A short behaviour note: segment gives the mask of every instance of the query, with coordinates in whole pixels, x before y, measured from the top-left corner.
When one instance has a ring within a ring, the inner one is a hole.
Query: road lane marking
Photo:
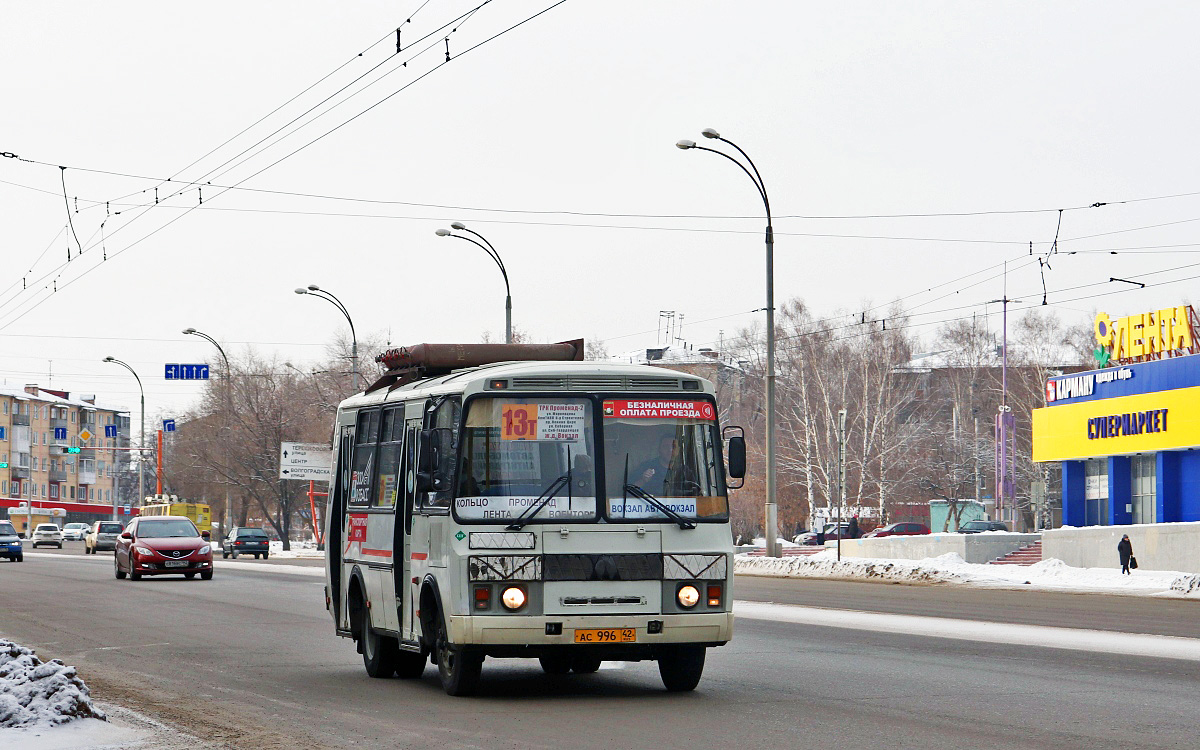
[[[743,601],[734,601],[734,616],[741,618],[858,630],[982,642],[1150,657],[1200,661],[1200,639],[1183,637],[994,622],[833,609]]]

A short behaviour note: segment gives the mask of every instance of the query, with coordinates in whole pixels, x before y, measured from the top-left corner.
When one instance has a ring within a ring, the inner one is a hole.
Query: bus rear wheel
[[[676,645],[661,648],[657,658],[661,678],[668,692],[684,692],[694,690],[701,678],[703,672],[706,648],[702,646]]]
[[[359,606],[359,640],[365,668],[368,675],[373,678],[390,678],[395,674],[398,651],[398,644],[394,638],[378,634],[371,628],[369,610],[366,606]]]
[[[602,662],[600,658],[588,656],[576,656],[571,663],[571,669],[577,674],[590,674],[598,671]]]
[[[571,671],[573,664],[573,660],[567,655],[557,654],[559,655],[545,656],[539,658],[540,664],[544,672],[548,675],[563,675],[567,674]]]
[[[439,615],[435,645],[435,653],[437,661],[440,681],[445,692],[452,696],[465,696],[473,694],[479,682],[483,659],[483,655],[452,645],[449,641],[444,618]]]

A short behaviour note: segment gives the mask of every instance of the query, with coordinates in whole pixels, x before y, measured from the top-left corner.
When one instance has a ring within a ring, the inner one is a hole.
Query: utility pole
[[[1004,521],[1006,512],[1011,515],[1014,531],[1016,524],[1016,515],[1013,506],[1013,482],[1015,473],[1015,419],[1007,402],[1007,304],[1022,301],[1007,298],[1006,285],[1006,265],[1005,263],[1004,294],[1001,299],[991,301],[1002,303],[1002,400],[995,418],[995,504],[997,520]],[[1010,439],[1014,443],[1010,448]]]
[[[846,468],[846,423],[847,413],[846,409],[839,409],[838,416],[837,439],[838,439],[837,490],[838,505],[837,514],[837,532],[838,536],[837,559],[841,561],[842,521],[842,509],[845,502]]]

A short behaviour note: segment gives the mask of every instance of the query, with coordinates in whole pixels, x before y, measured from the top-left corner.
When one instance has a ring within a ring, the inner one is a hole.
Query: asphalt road
[[[0,563],[0,634],[76,665],[99,699],[128,706],[208,740],[242,748],[346,747],[533,748],[689,748],[721,746],[856,748],[995,748],[1196,747],[1194,720],[1200,702],[1200,662],[1127,656],[740,619],[731,645],[711,651],[704,679],[695,694],[666,694],[653,664],[608,665],[592,676],[545,677],[534,660],[487,660],[480,696],[456,700],[443,694],[432,666],[416,681],[369,679],[351,642],[335,637],[323,603],[321,578],[300,572],[314,562],[260,565],[252,560],[217,568],[214,580],[150,579],[135,583],[113,579],[110,555],[83,556],[68,542],[65,558],[56,550],[28,551],[24,564]],[[1040,624],[1152,632],[1141,626],[1161,618],[1179,636],[1186,612],[1200,613],[1191,602],[870,584],[740,579],[734,595],[742,599],[996,621],[1025,618]]]

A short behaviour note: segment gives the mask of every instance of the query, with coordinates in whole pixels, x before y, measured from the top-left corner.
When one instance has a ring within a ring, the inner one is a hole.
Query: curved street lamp
[[[690,140],[681,140],[676,143],[677,147],[684,150],[702,150],[719,155],[734,163],[750,178],[763,201],[767,220],[765,233],[766,253],[766,326],[767,330],[766,415],[766,440],[765,457],[767,466],[765,514],[765,533],[766,553],[771,556],[779,556],[780,552],[777,547],[776,463],[775,450],[776,433],[775,402],[775,343],[773,285],[773,235],[771,211],[765,185],[756,166],[744,150],[710,127],[701,132],[704,137],[726,143],[738,152],[747,164],[729,154],[719,150],[700,146]]]
[[[356,394],[358,390],[358,371],[357,340],[354,325],[350,315],[345,307],[336,296],[315,284],[311,284],[306,287],[297,288],[293,291],[299,295],[309,294],[328,301],[340,310],[345,317],[349,325],[352,337],[352,388]]]
[[[434,231],[436,235],[442,237],[448,236],[468,241],[483,249],[499,268],[502,274],[506,289],[506,324],[505,343],[512,343],[512,329],[511,314],[512,310],[511,291],[506,268],[499,254],[487,239],[478,233],[468,228],[461,222],[452,222],[449,229],[440,228]],[[452,230],[466,232],[478,238],[478,240],[458,234],[454,234]]]
[[[140,378],[132,367],[128,364],[111,356],[107,356],[102,361],[108,363],[113,363],[124,367],[134,376],[138,384],[140,393],[140,414],[141,418],[138,473],[138,497],[137,506],[141,507],[144,503],[145,498],[144,491],[144,469],[143,464],[145,445],[145,405],[144,390]]]
[[[232,437],[231,423],[233,407],[232,402],[232,370],[227,356],[220,344],[212,337],[192,327],[188,327],[181,332],[186,335],[194,335],[204,339],[216,347],[224,362],[226,369],[224,388],[226,398],[225,427],[229,434],[224,442],[227,469],[232,467],[230,456]],[[225,516],[223,520],[222,535],[230,528],[232,520],[232,512],[230,498],[229,482],[225,481]]]

